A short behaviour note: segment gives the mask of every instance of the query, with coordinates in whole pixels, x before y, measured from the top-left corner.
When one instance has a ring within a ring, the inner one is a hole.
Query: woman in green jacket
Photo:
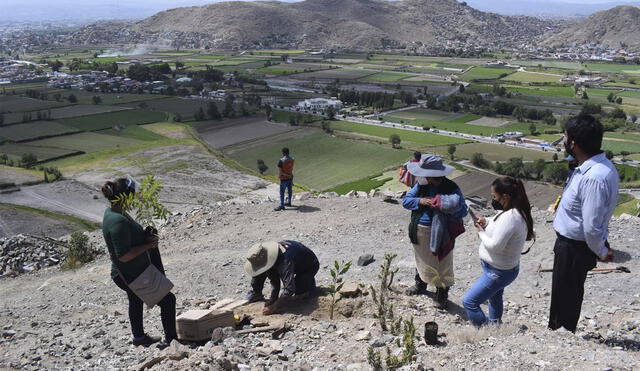
[[[150,264],[154,264],[160,271],[164,273],[158,250],[158,237],[150,232],[150,226],[146,231],[122,209],[122,205],[117,202],[118,197],[135,193],[135,181],[130,178],[120,178],[113,181],[108,181],[102,188],[102,193],[109,201],[111,206],[105,210],[103,220],[103,234],[112,263],[111,276],[115,284],[127,293],[129,304],[129,315],[133,336],[133,344],[147,346],[160,341],[160,337],[153,337],[145,334],[143,327],[143,302],[127,285],[137,278]],[[158,304],[161,309],[161,317],[166,339],[157,347],[166,347],[172,340],[177,339],[176,328],[176,298],[170,291]]]

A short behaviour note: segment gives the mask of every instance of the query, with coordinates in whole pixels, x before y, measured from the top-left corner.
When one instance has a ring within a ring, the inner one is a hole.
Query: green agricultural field
[[[581,69],[585,69],[581,63],[577,62],[560,61],[552,60],[531,60],[525,61],[521,60],[517,60],[510,63],[514,65],[527,66],[537,66],[557,68],[572,70],[577,71]]]
[[[53,121],[35,121],[33,122],[0,127],[0,136],[8,139],[12,141],[17,142],[44,137],[59,135],[76,132],[80,130],[79,129],[61,124]]]
[[[363,78],[359,79],[359,81],[368,82],[395,82],[407,78],[415,76],[415,75],[405,73],[395,72],[379,72],[381,73],[376,73],[372,75],[367,76]]]
[[[49,109],[65,105],[65,102],[48,101],[18,96],[8,95],[0,95],[0,113],[33,111]]]
[[[378,174],[373,176],[372,176],[355,181],[343,184],[326,190],[328,192],[335,192],[341,195],[346,194],[352,190],[369,192],[371,190],[379,188],[389,181],[395,178],[389,177],[382,177],[382,174]]]
[[[375,144],[350,141],[332,137],[323,133],[318,133],[283,143],[272,143],[266,146],[236,153],[232,157],[246,167],[257,170],[257,160],[263,160],[270,167],[265,174],[276,176],[277,172],[276,162],[281,156],[280,150],[284,144],[291,150],[292,156],[296,159],[295,182],[317,190],[321,190],[329,188],[376,174],[387,168],[401,165],[410,155],[410,151],[388,149]]]
[[[19,159],[22,155],[30,153],[34,154],[37,158],[38,161],[46,161],[72,155],[78,153],[76,150],[62,149],[63,148],[45,147],[33,146],[25,144],[18,144],[6,143],[1,145],[0,146],[0,153],[9,155],[12,159]]]
[[[441,130],[454,131],[473,135],[488,136],[503,133],[510,130],[503,127],[491,127],[478,125],[468,124],[464,122],[448,121],[420,120],[416,120],[412,123],[417,126],[424,126]]]
[[[542,83],[546,82],[553,83],[559,83],[562,78],[562,75],[557,75],[545,73],[519,72],[517,72],[502,78],[501,80],[507,81],[511,81],[523,83]]]
[[[633,84],[628,82],[606,82],[608,83],[604,83],[603,86],[610,87],[633,88],[631,89],[640,89],[640,85],[637,83]]]
[[[504,85],[507,90],[527,95],[542,95],[547,96],[570,97],[575,97],[575,92],[572,87],[564,86],[531,86],[525,87],[509,85]]]
[[[278,55],[276,56],[285,55],[302,55],[306,54],[306,50],[298,50],[276,49],[266,49],[264,50],[255,50],[251,51],[252,54],[257,55]]]
[[[243,58],[239,58],[237,59],[229,59],[217,62],[214,62],[202,63],[202,65],[215,66],[235,66],[257,61],[255,59]]]
[[[356,64],[351,67],[358,68],[368,69],[381,70],[393,70],[398,68],[398,66],[396,65],[376,64],[373,64],[361,63],[360,64]]]
[[[384,141],[388,141],[389,137],[393,134],[398,134],[403,142],[410,142],[418,145],[427,147],[454,144],[468,143],[469,140],[438,135],[425,132],[413,131],[399,129],[342,121],[331,122],[331,127],[335,130],[356,133],[380,138]]]
[[[616,95],[624,97],[627,97],[640,99],[640,91],[630,91],[629,90],[625,91],[616,93]]]
[[[609,150],[616,154],[620,154],[623,150],[631,153],[640,153],[640,142],[634,141],[624,141],[619,139],[613,140],[608,140],[605,137],[602,144],[602,150]]]
[[[88,153],[135,143],[139,142],[138,140],[114,136],[110,135],[100,134],[93,132],[85,132],[81,133],[45,139],[32,142],[28,145],[42,147],[52,147],[64,149],[72,151],[80,151]]]
[[[460,116],[460,115],[453,113],[438,110],[422,109],[412,109],[392,113],[383,117],[386,119],[392,119],[413,120],[417,119],[436,120],[445,120],[454,118]]]
[[[270,75],[286,75],[304,72],[309,72],[304,69],[299,69],[283,67],[272,66],[270,67],[265,67],[257,69],[256,71],[262,73]]]
[[[537,159],[552,160],[553,152],[544,152],[498,144],[484,143],[470,143],[456,146],[455,158],[460,159],[470,159],[474,153],[482,153],[485,159],[492,161],[504,161],[513,157],[521,157],[526,161],[532,161]],[[449,157],[448,150],[448,146],[432,147],[431,149],[433,152],[447,158]]]
[[[118,125],[125,126],[165,121],[167,115],[162,112],[143,110],[128,110],[124,111],[106,113],[102,114],[85,116],[60,120],[58,122],[64,125],[76,128],[85,131],[93,131],[113,128]]]
[[[104,63],[108,63],[125,61],[130,59],[132,58],[124,57],[97,57],[99,58],[94,58],[93,57],[92,62]]]
[[[466,81],[481,80],[493,80],[501,78],[509,75],[515,71],[513,69],[499,68],[474,67],[460,76],[462,80]]]
[[[622,74],[633,75],[640,74],[640,65],[621,64],[605,63],[586,62],[585,64],[587,70],[595,72],[612,73],[617,73]]]
[[[518,131],[527,134],[530,132],[529,128],[531,124],[524,122],[513,122],[506,125],[502,126],[506,131]],[[559,125],[548,125],[537,122],[535,124],[538,133],[542,133],[546,130],[552,130],[560,132],[563,130]]]

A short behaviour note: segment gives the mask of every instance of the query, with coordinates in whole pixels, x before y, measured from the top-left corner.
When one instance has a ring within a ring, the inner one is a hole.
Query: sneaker
[[[286,204],[285,202],[285,206],[290,207],[292,206],[291,202],[287,202]]]
[[[427,289],[426,285],[424,286],[415,285],[410,287],[405,291],[406,295],[414,296],[419,295],[427,295]]]
[[[283,206],[279,206],[275,208],[274,211],[280,211],[285,210],[285,207]]]
[[[132,342],[134,346],[143,346],[147,347],[155,343],[160,341],[162,339],[159,337],[153,337],[146,334],[142,337],[138,338],[134,338]]]
[[[156,348],[160,350],[163,350],[169,347],[170,346],[170,342],[167,342],[167,340],[164,340],[156,344]]]

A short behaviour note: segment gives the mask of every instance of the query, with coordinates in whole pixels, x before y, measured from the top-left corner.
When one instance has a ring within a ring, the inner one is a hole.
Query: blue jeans
[[[493,323],[500,323],[503,312],[503,298],[504,288],[513,282],[519,274],[519,266],[509,270],[503,270],[497,269],[482,260],[481,262],[483,274],[465,294],[462,300],[463,305],[469,319],[474,325],[479,327],[487,323],[487,319],[480,306],[483,303],[488,300],[489,308],[489,321]]]
[[[291,204],[293,179],[290,179],[286,180],[280,180],[280,206],[284,208],[285,190],[289,191],[288,192],[288,204]]]

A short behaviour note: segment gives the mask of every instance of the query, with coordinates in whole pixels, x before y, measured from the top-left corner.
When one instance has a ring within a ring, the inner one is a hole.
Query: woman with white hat
[[[411,295],[427,294],[427,283],[434,285],[436,289],[437,306],[442,309],[446,308],[449,288],[454,284],[453,259],[452,250],[457,236],[464,232],[462,218],[467,215],[467,209],[462,192],[456,183],[445,177],[455,171],[453,167],[443,164],[442,159],[438,156],[430,154],[423,154],[419,162],[411,162],[406,164],[408,171],[417,178],[417,182],[403,199],[403,207],[412,211],[411,220],[409,227],[409,236],[413,246],[416,263],[415,285],[406,292]]]

